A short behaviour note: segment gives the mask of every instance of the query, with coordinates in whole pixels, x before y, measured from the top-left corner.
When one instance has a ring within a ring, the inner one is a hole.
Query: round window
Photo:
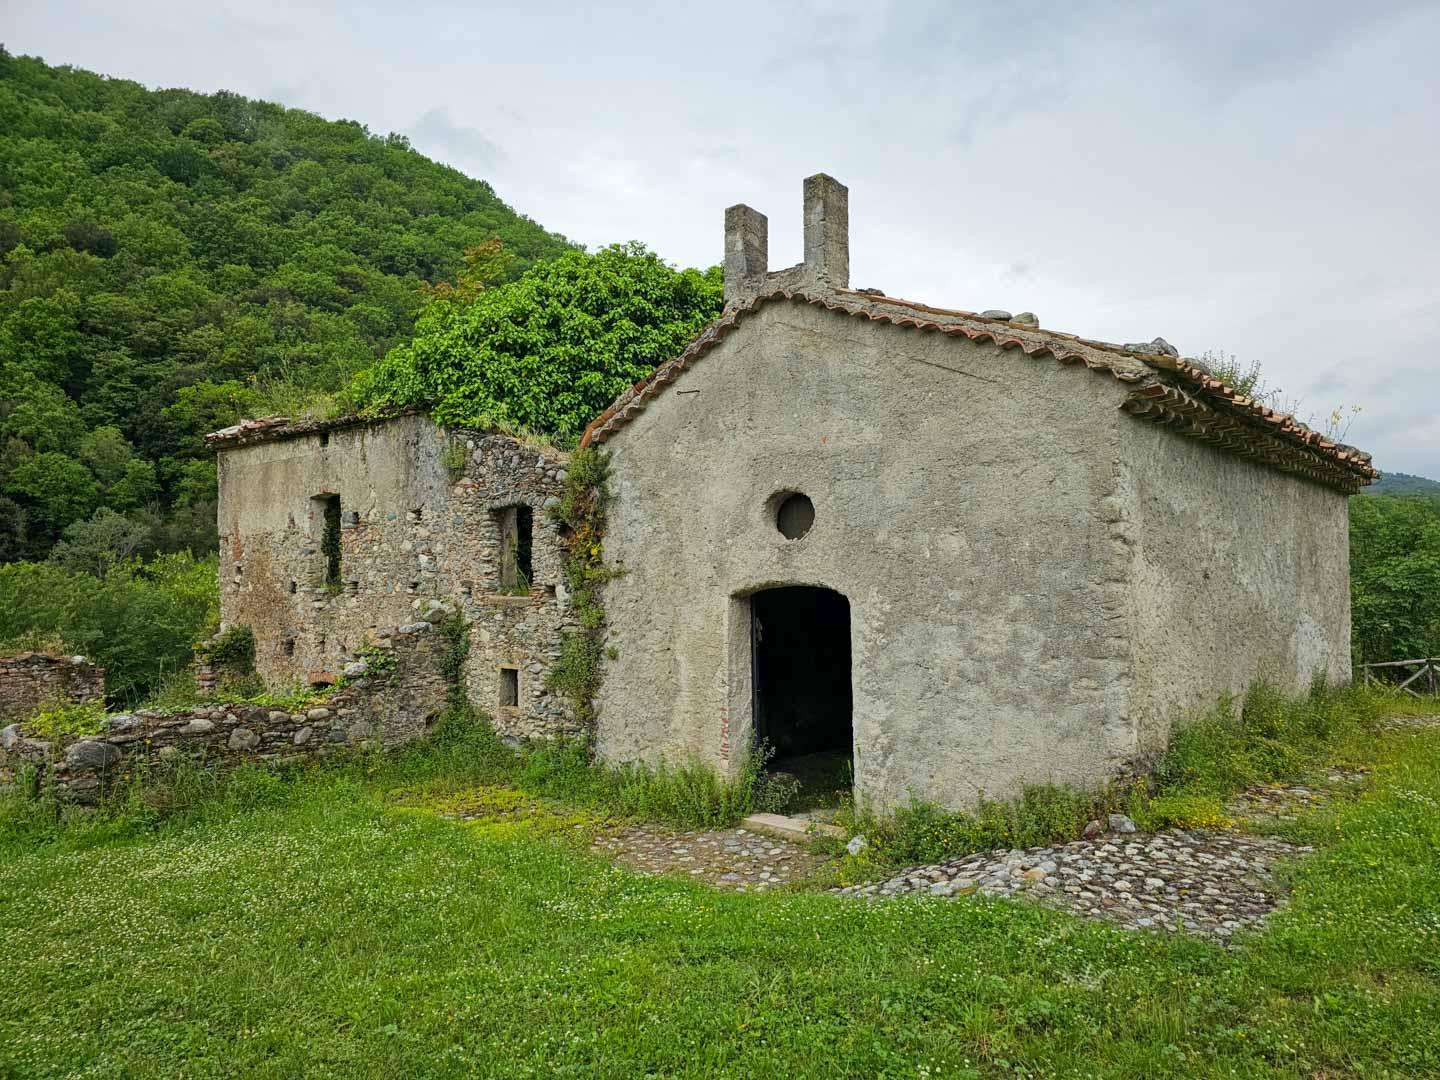
[[[812,527],[815,519],[815,509],[810,499],[803,494],[795,493],[784,498],[777,510],[776,523],[778,530],[787,538],[793,540],[799,539],[806,535]]]

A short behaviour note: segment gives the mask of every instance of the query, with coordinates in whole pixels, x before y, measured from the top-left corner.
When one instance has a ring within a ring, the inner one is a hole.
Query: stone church
[[[607,653],[592,737],[605,761],[700,759],[732,775],[755,738],[786,756],[844,756],[857,800],[880,810],[916,797],[956,806],[1014,794],[1027,781],[1093,785],[1156,754],[1176,721],[1263,676],[1290,690],[1350,678],[1347,498],[1377,476],[1368,457],[1240,394],[1162,341],[1122,347],[1041,328],[1033,315],[941,309],[849,286],[848,189],[823,174],[804,181],[804,263],[770,271],[765,216],[743,205],[725,214],[725,312],[712,326],[594,421],[582,441],[611,459],[606,563],[625,570],[605,587]],[[576,731],[567,703],[547,690],[545,676],[574,620],[567,604],[558,527],[546,512],[562,492],[567,456],[502,435],[441,429],[420,414],[379,421],[250,421],[209,437],[219,456],[223,620],[255,629],[259,671],[273,685],[327,678],[369,642],[404,632],[441,603],[471,623],[464,687],[504,735],[526,739]]]

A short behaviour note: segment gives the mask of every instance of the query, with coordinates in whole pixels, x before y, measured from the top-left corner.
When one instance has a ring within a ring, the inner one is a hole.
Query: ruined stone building
[[[829,752],[849,756],[856,797],[879,809],[916,797],[953,805],[1014,794],[1023,782],[1095,783],[1163,748],[1173,722],[1264,675],[1287,689],[1350,677],[1347,497],[1377,476],[1367,457],[1241,395],[1162,342],[1120,346],[1041,329],[1033,315],[940,309],[849,287],[847,189],[823,174],[804,182],[804,263],[770,272],[764,216],[743,205],[726,211],[724,315],[595,420],[582,441],[611,457],[606,562],[625,571],[605,588],[607,654],[593,737],[607,761],[697,758],[732,774],[757,736],[789,755]],[[223,618],[255,627],[261,673],[279,683],[339,665],[366,637],[413,619],[417,600],[455,602],[475,628],[464,681],[505,733],[533,737],[571,729],[565,704],[543,689],[567,622],[558,533],[543,511],[560,490],[566,457],[500,436],[441,430],[422,417],[300,426],[264,420],[219,433]]]
[[[566,456],[500,435],[442,430],[422,415],[406,415],[375,423],[351,420],[292,425],[278,418],[246,423],[209,437],[220,461],[220,592],[223,624],[251,626],[256,638],[256,670],[274,687],[332,680],[366,645],[421,628],[421,618],[442,603],[472,624],[463,678],[470,699],[484,705],[503,734],[521,739],[574,731],[563,703],[545,690],[543,675],[572,623],[565,600],[557,528],[544,511],[561,490]]]

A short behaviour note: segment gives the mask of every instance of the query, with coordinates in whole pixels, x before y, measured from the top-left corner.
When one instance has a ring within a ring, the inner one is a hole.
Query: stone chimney
[[[848,188],[830,176],[820,173],[804,179],[804,263],[808,276],[817,284],[834,289],[849,288],[848,219]]]
[[[848,223],[848,189],[832,177],[822,173],[806,178],[803,185],[804,263],[772,273],[768,269],[768,218],[744,203],[727,208],[725,218],[724,296],[727,308],[744,302],[762,292],[773,289],[812,292],[849,288]]]
[[[764,284],[768,268],[768,220],[765,215],[744,204],[738,204],[727,208],[725,215],[724,298],[727,305],[738,302],[759,292]]]

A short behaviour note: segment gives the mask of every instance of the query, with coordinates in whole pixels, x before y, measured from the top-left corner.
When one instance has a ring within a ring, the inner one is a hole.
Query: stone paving
[[[740,891],[764,891],[805,880],[830,861],[830,856],[811,852],[808,847],[791,841],[769,838],[743,828],[678,832],[655,824],[633,824],[603,834],[594,841],[594,849],[619,863],[648,874],[673,874]]]
[[[1381,725],[1382,730],[1401,730],[1440,727],[1440,714],[1423,714],[1419,715],[1396,715],[1391,717]]]
[[[1226,804],[1227,812],[1236,817],[1257,821],[1277,821],[1293,819],[1332,800],[1338,795],[1356,790],[1368,774],[1368,770],[1333,767],[1327,771],[1322,783],[1316,785],[1284,784],[1254,785],[1230,798]]]
[[[1226,942],[1239,931],[1259,926],[1285,900],[1288,890],[1275,878],[1276,865],[1308,854],[1314,849],[1275,838],[1228,831],[1172,830],[1156,834],[1137,833],[1129,819],[1113,815],[1106,833],[1101,822],[1093,822],[1082,840],[1043,847],[973,854],[941,863],[907,868],[884,879],[830,890],[839,894],[875,900],[906,895],[953,897],[977,895],[1030,900],[1128,928],[1194,933]],[[678,831],[654,824],[637,823],[603,828],[591,843],[596,852],[642,873],[677,875],[726,889],[760,892],[808,884],[837,857],[812,850],[806,843],[772,837],[744,828]],[[1238,820],[1261,824],[1292,819],[1334,798],[1357,792],[1369,770],[1336,766],[1302,784],[1257,785],[1229,799],[1226,811]],[[1440,716],[1396,717],[1393,727],[1440,727]],[[815,821],[822,814],[801,815]]]
[[[1286,895],[1270,876],[1275,863],[1310,852],[1311,848],[1243,834],[1176,830],[1159,834],[1116,834],[1047,847],[976,854],[944,863],[910,868],[884,881],[838,889],[839,893],[874,898],[914,894],[949,896],[977,894],[1000,897],[1027,897],[1076,913],[1136,929],[1184,930],[1225,940],[1239,930],[1259,925]]]

